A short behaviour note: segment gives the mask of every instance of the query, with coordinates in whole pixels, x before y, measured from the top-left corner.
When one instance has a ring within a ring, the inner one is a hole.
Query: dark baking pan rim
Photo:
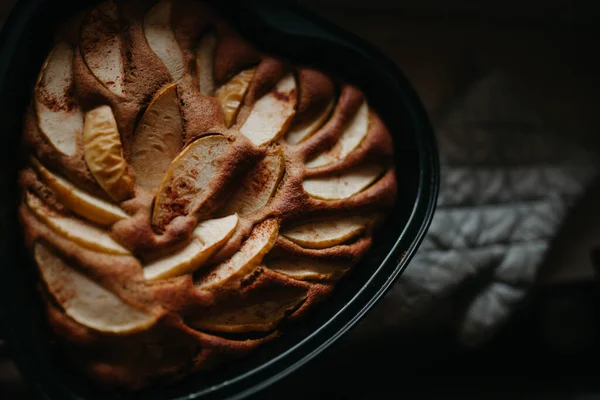
[[[435,208],[439,184],[439,164],[433,129],[419,98],[401,71],[375,47],[300,7],[279,2],[239,1],[222,1],[216,6],[236,10],[230,16],[241,31],[261,47],[299,62],[310,60],[321,69],[334,71],[362,88],[393,133],[399,184],[399,200],[372,249],[349,277],[340,282],[331,300],[321,306],[304,321],[299,321],[272,344],[267,345],[234,367],[201,377],[195,376],[171,387],[143,391],[133,395],[93,392],[81,376],[57,358],[52,341],[45,331],[39,304],[35,299],[32,280],[21,243],[20,231],[16,218],[16,175],[20,161],[17,150],[23,112],[32,86],[32,72],[23,72],[27,64],[33,64],[31,71],[38,70],[48,46],[24,45],[34,23],[38,24],[41,13],[62,15],[68,12],[64,1],[52,1],[52,8],[48,8],[49,0],[21,0],[15,6],[4,24],[0,38],[0,110],[5,128],[2,140],[0,165],[5,176],[2,182],[2,219],[0,224],[1,250],[6,256],[0,267],[0,305],[9,345],[33,395],[49,399],[114,398],[175,399],[244,398],[275,382],[308,362],[337,340],[360,320],[389,289],[406,267],[418,248],[430,224]]]

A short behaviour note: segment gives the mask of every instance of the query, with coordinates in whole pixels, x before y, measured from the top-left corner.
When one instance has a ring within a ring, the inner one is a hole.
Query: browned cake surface
[[[96,381],[107,385],[134,388],[170,381],[243,355],[277,336],[280,322],[299,318],[330,294],[335,282],[357,263],[371,245],[371,235],[395,201],[396,187],[390,134],[359,88],[306,66],[293,65],[273,55],[261,54],[202,1],[169,0],[158,2],[108,2],[73,18],[56,35],[55,44],[42,69],[24,122],[23,145],[31,163],[19,175],[23,196],[20,212],[28,246],[40,272],[40,292],[46,304],[49,323],[73,360]]]

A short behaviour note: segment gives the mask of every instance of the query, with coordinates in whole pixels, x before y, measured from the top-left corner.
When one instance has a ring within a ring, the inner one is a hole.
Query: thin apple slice
[[[35,93],[35,106],[40,130],[54,147],[60,152],[68,156],[73,155],[77,149],[77,139],[81,134],[83,127],[83,114],[72,96],[73,82],[73,51],[69,45],[61,42],[56,45],[46,60],[37,82]]]
[[[99,229],[80,220],[55,213],[43,204],[41,200],[33,194],[26,192],[26,202],[28,206],[39,219],[60,235],[80,245],[89,249],[110,254],[124,255],[128,255],[131,253],[110,237],[106,231]]]
[[[335,162],[343,159],[355,149],[362,141],[366,136],[368,132],[369,120],[369,108],[366,101],[364,101],[353,118],[349,123],[333,148],[326,152],[319,154],[317,157],[306,163],[307,168],[315,168],[331,164]]]
[[[123,96],[124,92],[124,65],[123,58],[121,54],[122,42],[119,32],[118,17],[118,8],[115,2],[111,0],[100,4],[90,12],[88,19],[82,26],[80,46],[83,58],[86,64],[94,76],[106,87],[111,91],[119,96]]]
[[[222,109],[227,128],[231,126],[235,120],[240,106],[243,100],[252,79],[256,71],[256,68],[252,68],[240,72],[225,84],[216,90],[216,97]]]
[[[178,252],[153,262],[144,267],[144,277],[149,280],[156,280],[169,278],[193,272],[202,266],[232,235],[238,223],[238,216],[234,214],[223,218],[208,220],[201,223],[194,229],[191,243]]]
[[[275,192],[283,175],[285,161],[281,152],[269,154],[254,167],[243,181],[240,187],[231,198],[225,207],[225,214],[237,213],[243,217],[249,215],[266,206]]]
[[[152,7],[147,13],[144,19],[144,31],[146,39],[150,47],[161,60],[175,81],[180,80],[183,76],[185,71],[183,54],[177,42],[171,26],[172,2],[169,0],[163,0]]]
[[[217,38],[215,33],[211,31],[205,34],[202,38],[196,52],[196,73],[198,80],[201,94],[208,96],[213,96],[215,89],[213,70]]]
[[[267,265],[269,269],[297,280],[315,281],[330,280],[336,280],[343,276],[350,268],[350,265],[345,264],[338,262],[327,261],[315,259],[316,260],[310,260],[298,258],[291,258],[289,259],[279,258],[271,261]]]
[[[155,203],[152,221],[155,226],[161,226],[177,215],[186,215],[196,209],[197,205],[205,200],[203,192],[215,175],[220,171],[221,165],[219,158],[228,148],[229,142],[226,137],[219,135],[212,135],[199,138],[185,148],[173,161],[164,176],[158,190]]]
[[[83,132],[84,156],[87,166],[98,183],[112,199],[118,202],[128,199],[133,195],[133,181],[128,174],[126,162],[123,155],[120,135],[111,107],[104,105],[86,112]]]
[[[122,209],[106,201],[85,192],[78,188],[67,180],[52,173],[48,170],[35,158],[31,158],[31,161],[42,181],[50,188],[61,202],[71,210],[77,214],[87,219],[102,225],[111,225],[118,221],[129,217]]]
[[[251,332],[267,332],[275,329],[284,317],[294,310],[306,299],[307,295],[306,290],[293,290],[291,291],[279,291],[273,295],[266,294],[265,296],[258,297],[249,303],[235,304],[224,311],[217,308],[215,312],[204,315],[196,320],[190,321],[189,324],[196,329],[214,332],[226,332],[230,333]]]
[[[261,263],[263,258],[271,249],[276,241],[278,229],[278,224],[276,220],[266,220],[254,228],[251,234],[241,247],[240,250],[229,259],[218,265],[211,271],[202,277],[197,283],[198,287],[204,289],[223,288],[231,286]]]
[[[357,236],[365,230],[366,226],[366,220],[362,217],[357,216],[338,219],[315,222],[301,225],[285,231],[281,234],[293,242],[305,248],[320,249],[331,247],[341,244]]]
[[[37,242],[34,247],[34,257],[40,271],[41,276],[49,291],[64,310],[67,315],[80,324],[97,331],[116,334],[127,334],[147,329],[154,324],[157,318],[144,312],[132,307],[124,302],[117,296],[78,271],[69,265],[46,246]]]
[[[256,102],[246,120],[240,128],[240,132],[246,136],[252,143],[258,146],[269,143],[275,140],[286,131],[295,113],[295,109],[297,100],[297,93],[294,75],[290,73],[285,76],[279,81],[274,89]]]
[[[378,165],[365,165],[356,167],[337,175],[322,177],[318,177],[306,179],[303,183],[304,190],[312,197],[325,200],[338,200],[348,198],[360,192],[369,186],[374,182],[382,175],[384,168]]]
[[[159,91],[144,113],[141,120],[136,129],[132,142],[130,163],[136,174],[136,183],[143,188],[149,190],[155,190],[159,185],[172,160],[179,154],[183,139],[183,125],[180,113],[179,102],[177,95],[176,84],[171,84]]]
[[[319,129],[323,126],[331,114],[334,107],[335,101],[331,100],[322,112],[318,114],[315,118],[297,126],[293,126],[286,135],[286,142],[293,145],[299,144],[314,134]]]

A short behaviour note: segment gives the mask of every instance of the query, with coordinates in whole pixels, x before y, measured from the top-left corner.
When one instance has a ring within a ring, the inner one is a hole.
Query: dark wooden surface
[[[535,104],[554,121],[557,127],[593,150],[600,151],[600,125],[596,116],[600,103],[600,65],[597,59],[596,22],[599,15],[594,1],[538,0],[473,1],[461,0],[442,1],[346,0],[300,0],[299,2],[376,44],[398,64],[412,81],[433,119],[451,102],[479,69],[496,68],[512,72],[526,87]],[[288,398],[374,398],[373,395],[411,393],[410,398],[526,398],[565,399],[595,391],[594,380],[586,379],[586,374],[598,372],[581,367],[581,357],[575,359],[546,353],[535,347],[545,340],[537,325],[531,322],[531,313],[517,320],[490,353],[468,354],[458,352],[443,331],[418,339],[432,343],[429,351],[422,354],[410,354],[411,338],[390,337],[386,343],[364,343],[358,348],[348,348],[343,340],[330,352],[272,389],[268,394],[275,399],[285,394]],[[572,280],[588,280],[594,275],[589,255],[592,247],[600,243],[600,184],[577,206],[556,240],[544,269],[543,280],[547,284]],[[4,347],[0,343],[0,399],[25,398],[18,373]],[[519,375],[527,376],[526,371],[514,368],[514,357],[533,347],[535,352],[527,354],[541,362],[526,364],[530,373],[540,372],[540,379],[528,379],[527,391],[514,390]],[[430,381],[407,376],[416,366]],[[487,371],[497,377],[488,380],[476,376],[490,366],[495,367]],[[0,20],[12,1],[0,0]],[[420,364],[406,365],[405,360],[421,360]],[[580,319],[588,322],[594,319],[585,313]],[[518,377],[511,379],[500,377],[511,372]],[[534,370],[545,363],[547,370]],[[576,309],[585,308],[586,298]],[[545,362],[543,357],[554,357]]]

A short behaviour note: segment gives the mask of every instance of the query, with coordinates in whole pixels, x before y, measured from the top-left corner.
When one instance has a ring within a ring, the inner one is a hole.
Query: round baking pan
[[[5,23],[0,36],[0,111],[2,119],[0,227],[1,240],[0,287],[2,320],[6,326],[7,342],[33,396],[49,399],[174,399],[243,398],[269,385],[313,359],[357,323],[391,286],[406,267],[424,237],[434,212],[439,182],[439,165],[433,130],[419,98],[407,80],[395,65],[373,46],[299,7],[278,2],[240,1],[215,1],[216,7],[224,9],[237,28],[260,48],[303,64],[309,64],[353,82],[365,91],[371,105],[378,111],[393,135],[399,188],[398,200],[383,229],[377,234],[372,248],[351,274],[339,282],[331,298],[302,320],[284,327],[280,338],[260,348],[248,357],[214,372],[192,376],[174,385],[130,393],[102,392],[94,389],[84,376],[62,357],[44,320],[41,304],[35,292],[35,276],[24,252],[16,211],[18,197],[16,183],[17,172],[22,162],[19,153],[19,140],[24,114],[39,69],[50,48],[53,29],[75,12],[72,1],[21,0],[15,6]],[[96,2],[79,1],[77,7],[87,7]]]

